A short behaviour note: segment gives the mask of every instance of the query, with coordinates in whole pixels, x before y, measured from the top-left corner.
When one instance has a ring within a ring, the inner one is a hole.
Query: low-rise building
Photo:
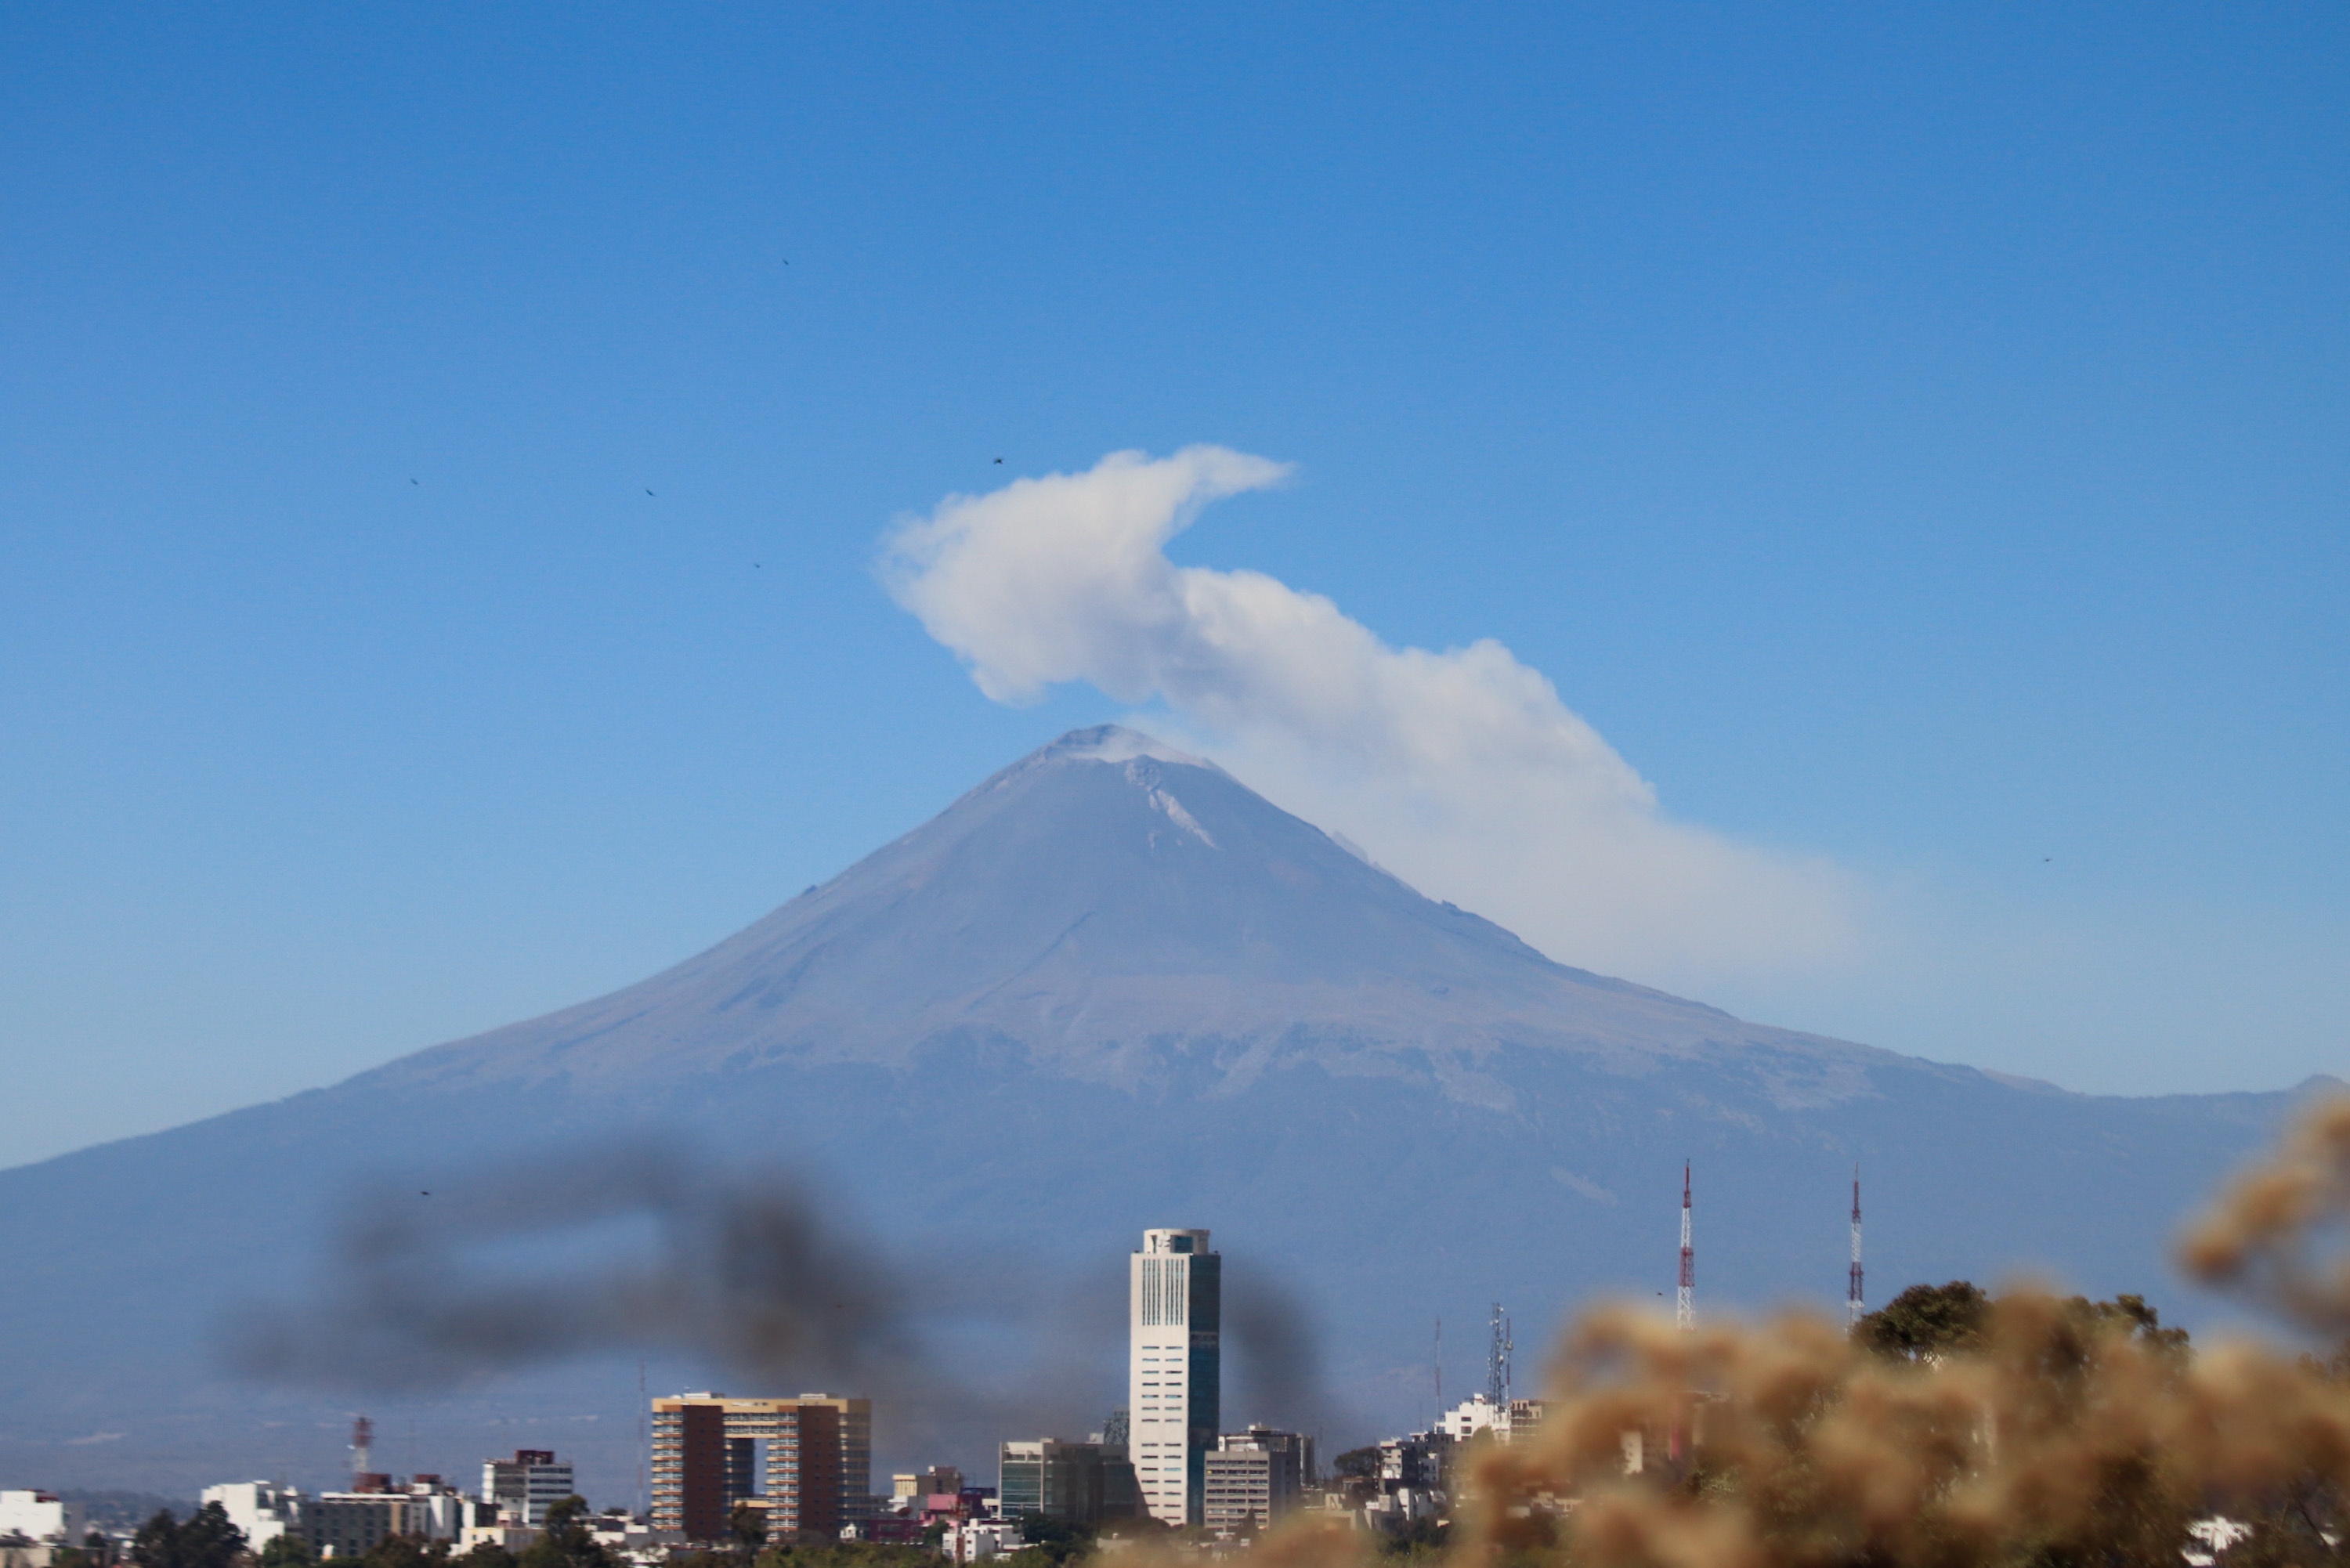
[[[1442,1484],[1445,1463],[1451,1450],[1451,1439],[1439,1430],[1383,1440],[1378,1446],[1379,1464],[1378,1479],[1383,1491],[1398,1488],[1435,1489]]]
[[[1367,1529],[1390,1533],[1401,1533],[1419,1521],[1439,1520],[1444,1513],[1448,1502],[1442,1491],[1427,1488],[1404,1486],[1375,1495],[1363,1507],[1361,1517]]]
[[[492,1509],[485,1522],[467,1522],[452,1550],[459,1555],[482,1546],[495,1546],[515,1555],[537,1540],[543,1532],[531,1527],[503,1522],[503,1514]]]
[[[1486,1434],[1492,1440],[1507,1443],[1527,1440],[1538,1430],[1546,1408],[1545,1401],[1517,1397],[1497,1403],[1482,1391],[1440,1416],[1435,1431],[1457,1445]]]
[[[17,1535],[33,1543],[79,1545],[86,1530],[86,1519],[81,1504],[64,1501],[49,1491],[27,1489],[0,1490],[0,1535]]]
[[[360,1556],[389,1537],[400,1535],[435,1541],[459,1542],[470,1522],[470,1501],[433,1474],[418,1474],[403,1486],[388,1478],[371,1475],[359,1477],[360,1490],[327,1493],[301,1501],[296,1531],[323,1557]]]
[[[1016,1522],[1001,1520],[970,1520],[951,1526],[941,1539],[941,1547],[950,1562],[958,1564],[980,1563],[1015,1552],[1026,1544]]]
[[[1141,1496],[1133,1466],[1123,1448],[1098,1442],[1079,1443],[1047,1438],[1003,1442],[999,1450],[1000,1477],[997,1496],[999,1514],[1010,1520],[1032,1514],[1086,1525],[1137,1517],[1141,1510]]]
[[[287,1534],[298,1534],[303,1494],[297,1490],[259,1480],[215,1485],[204,1488],[200,1494],[200,1506],[219,1503],[230,1522],[244,1535],[248,1549],[257,1553],[272,1541]]]
[[[1311,1437],[1253,1425],[1243,1433],[1222,1435],[1216,1449],[1206,1455],[1202,1523],[1221,1536],[1263,1531],[1300,1507],[1306,1487],[1315,1480]]]
[[[547,1507],[577,1493],[572,1463],[559,1459],[553,1451],[517,1449],[511,1459],[484,1460],[480,1501],[505,1508],[516,1521],[535,1528],[544,1526]]]
[[[53,1554],[64,1549],[57,1543],[34,1542],[31,1538],[16,1532],[0,1532],[0,1568],[50,1568]]]
[[[960,1493],[963,1485],[963,1476],[958,1468],[951,1466],[935,1466],[924,1471],[898,1473],[892,1476],[892,1501],[900,1511],[917,1508],[931,1495]]]

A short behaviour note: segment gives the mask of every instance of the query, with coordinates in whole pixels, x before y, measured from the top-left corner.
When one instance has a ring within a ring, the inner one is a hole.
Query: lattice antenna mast
[[[1436,1425],[1441,1427],[1445,1412],[1442,1392],[1441,1319],[1440,1315],[1435,1321],[1433,1342],[1433,1365],[1436,1413]]]
[[[1679,1271],[1676,1309],[1676,1324],[1680,1331],[1691,1331],[1694,1326],[1694,1267],[1691,1220],[1691,1183],[1690,1164],[1685,1162],[1683,1200],[1680,1221]]]
[[[1856,1326],[1864,1314],[1864,1276],[1862,1258],[1862,1219],[1859,1179],[1856,1164],[1853,1186],[1853,1203],[1851,1212],[1851,1250],[1847,1304],[1848,1327]]]
[[[1498,1408],[1507,1408],[1512,1380],[1511,1355],[1513,1349],[1508,1319],[1502,1303],[1495,1302],[1492,1308],[1488,1377],[1488,1395],[1490,1402]]]
[[[371,1420],[363,1414],[357,1417],[353,1423],[350,1443],[354,1480],[356,1486],[359,1478],[372,1471],[372,1447],[373,1427]]]

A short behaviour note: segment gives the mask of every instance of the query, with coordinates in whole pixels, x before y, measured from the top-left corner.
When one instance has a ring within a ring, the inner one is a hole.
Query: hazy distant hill
[[[1874,1296],[1912,1281],[2034,1264],[2084,1287],[2173,1297],[2164,1243],[2177,1215],[2273,1125],[2285,1095],[2098,1098],[1740,1021],[1711,1008],[1557,964],[1478,917],[1427,899],[1221,772],[1124,729],[1076,732],[986,781],[937,818],[707,952],[612,996],[399,1060],[330,1089],[1,1174],[0,1483],[192,1485],[238,1473],[326,1476],[351,1397],[244,1387],[218,1374],[213,1338],[233,1303],[296,1289],[323,1256],[322,1206],[366,1175],[421,1192],[489,1151],[647,1132],[723,1159],[782,1159],[820,1179],[846,1226],[913,1262],[991,1250],[1071,1294],[1070,1321],[1102,1324],[1070,1356],[1099,1359],[1123,1319],[1118,1261],[1145,1224],[1209,1225],[1233,1274],[1275,1277],[1311,1310],[1332,1376],[1363,1419],[1396,1424],[1424,1413],[1432,1320],[1445,1314],[1456,1392],[1482,1364],[1477,1327],[1490,1301],[1512,1306],[1525,1368],[1563,1306],[1595,1293],[1669,1289],[1681,1160],[1698,1168],[1700,1301],[1710,1303],[1840,1296],[1850,1167],[1866,1169]],[[634,1487],[634,1373],[608,1358],[401,1407],[420,1452],[385,1464],[459,1472],[501,1443],[579,1451],[602,1497]],[[1121,1394],[1081,1371],[1037,1395],[1035,1420],[1079,1424]],[[1253,1416],[1246,1386],[1227,1399],[1229,1423]]]

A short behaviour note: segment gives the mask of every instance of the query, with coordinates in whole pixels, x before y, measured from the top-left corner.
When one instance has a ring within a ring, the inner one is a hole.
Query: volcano
[[[637,985],[584,1005],[405,1058],[359,1084],[467,1090],[556,1081],[588,1089],[775,1065],[868,1064],[902,1073],[943,1054],[979,1053],[1051,1076],[1153,1095],[1180,1084],[1196,1093],[1230,1096],[1266,1073],[1309,1064],[1332,1075],[1403,1078],[1454,1101],[1503,1109],[1514,1102],[1508,1082],[1490,1070],[1515,1048],[1638,1074],[1671,1061],[1711,1060],[1767,1080],[1787,1102],[1863,1093],[1864,1064],[1889,1054],[1742,1023],[1720,1011],[1555,963],[1493,923],[1422,896],[1309,824],[1279,810],[1215,766],[1113,725],[1070,734],[986,781],[934,820],[701,956]]]
[[[2084,1290],[2144,1292],[2194,1322],[2199,1308],[2171,1287],[2166,1240],[2183,1211],[2275,1127],[2292,1095],[2105,1097],[1744,1022],[1711,1007],[1557,963],[1484,919],[1429,898],[1212,765],[1126,728],[1077,731],[995,774],[922,826],[702,954],[609,996],[405,1057],[325,1090],[0,1173],[0,1241],[15,1266],[0,1307],[0,1450],[24,1484],[192,1486],[247,1474],[331,1475],[352,1397],[239,1380],[220,1356],[222,1325],[258,1293],[300,1283],[332,1252],[335,1205],[368,1184],[421,1191],[484,1154],[642,1136],[815,1172],[846,1224],[899,1258],[939,1256],[941,1236],[1015,1251],[1035,1276],[1093,1282],[1106,1335],[1123,1329],[1122,1257],[1146,1225],[1208,1226],[1232,1277],[1276,1278],[1299,1310],[1353,1439],[1427,1417],[1431,1323],[1507,1304],[1527,1344],[1578,1304],[1607,1294],[1649,1300],[1673,1284],[1682,1161],[1696,1168],[1701,1304],[1841,1303],[1851,1170],[1867,1179],[1875,1295],[1918,1280],[2033,1272]],[[400,1468],[460,1471],[500,1443],[565,1449],[599,1501],[627,1501],[636,1392],[608,1356],[403,1398],[421,1451]],[[984,1471],[986,1432],[959,1454],[894,1453],[888,1410],[876,1412],[879,1462],[949,1459]],[[1237,1422],[1257,1416],[1240,1387],[1224,1403]]]

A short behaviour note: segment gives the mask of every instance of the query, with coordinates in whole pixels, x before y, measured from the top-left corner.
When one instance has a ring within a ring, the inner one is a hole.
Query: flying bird
[[[648,488],[645,493],[650,496],[651,496],[655,493]]]
[[[995,464],[1000,465],[1005,461],[1000,456],[993,460]]]
[[[419,481],[412,477],[411,478],[411,485],[419,484]]]

